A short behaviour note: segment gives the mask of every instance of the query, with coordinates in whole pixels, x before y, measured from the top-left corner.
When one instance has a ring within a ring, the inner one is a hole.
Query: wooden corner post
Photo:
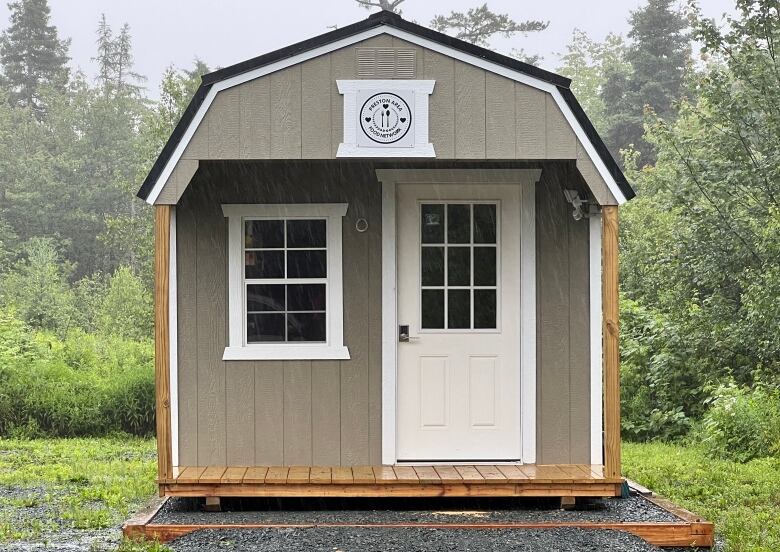
[[[604,476],[612,478],[621,476],[620,398],[620,361],[619,342],[618,235],[619,223],[617,206],[604,206],[602,210],[602,253],[603,339],[604,415]]]
[[[154,327],[155,353],[156,424],[158,463],[158,481],[169,480],[173,474],[172,458],[169,366],[170,360],[169,306],[170,242],[171,205],[155,205],[154,210]]]

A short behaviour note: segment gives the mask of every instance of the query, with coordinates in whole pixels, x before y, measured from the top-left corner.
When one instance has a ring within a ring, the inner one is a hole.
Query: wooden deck
[[[371,466],[339,467],[329,466],[226,466],[180,467],[174,468],[172,478],[158,480],[161,496],[276,496],[280,497],[381,496],[620,496],[623,478],[605,478],[602,466],[580,465],[525,465],[499,464],[501,465]]]

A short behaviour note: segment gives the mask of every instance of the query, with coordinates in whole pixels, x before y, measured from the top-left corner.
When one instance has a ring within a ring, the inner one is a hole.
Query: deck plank
[[[205,471],[206,467],[185,467],[179,475],[176,482],[184,484],[194,484],[198,483],[201,475]]]
[[[419,479],[413,467],[409,466],[394,466],[393,468],[395,472],[398,483],[411,483],[415,484],[419,483]]]
[[[356,466],[352,468],[354,483],[357,484],[375,484],[375,478],[373,470],[371,466]]]
[[[312,466],[310,472],[310,483],[315,484],[331,484],[331,467],[316,466]]]
[[[310,480],[310,467],[306,466],[294,466],[289,469],[287,477],[287,484],[308,484]]]
[[[415,466],[414,469],[420,482],[420,483],[431,484],[440,484],[441,480],[434,467],[430,466]]]
[[[375,478],[376,484],[380,484],[397,483],[397,478],[395,472],[391,466],[373,466],[373,470]]]
[[[516,465],[499,465],[495,467],[497,467],[510,483],[526,483],[530,481],[529,477]]]
[[[352,469],[349,467],[333,467],[332,470],[332,484],[352,484],[354,481],[352,473]]]
[[[449,483],[462,483],[462,478],[458,472],[454,467],[450,466],[436,466],[434,467],[442,483],[446,484]]]
[[[466,483],[484,483],[484,478],[476,468],[476,467],[469,465],[456,465],[454,467],[461,476],[465,484]]]
[[[289,470],[289,468],[285,466],[272,466],[268,468],[268,471],[265,477],[265,484],[287,484],[287,477]]]
[[[263,466],[255,466],[253,467],[249,467],[244,475],[243,483],[248,484],[264,484],[268,468]]]
[[[239,484],[243,482],[244,475],[248,469],[247,467],[228,467],[223,474],[220,482],[226,484]]]
[[[495,481],[499,482],[501,481],[505,482],[506,478],[504,474],[494,465],[478,465],[475,466],[477,470],[483,477],[486,481]]]
[[[208,466],[201,475],[199,479],[199,483],[204,484],[209,484],[220,483],[220,481],[227,468],[226,466]]]

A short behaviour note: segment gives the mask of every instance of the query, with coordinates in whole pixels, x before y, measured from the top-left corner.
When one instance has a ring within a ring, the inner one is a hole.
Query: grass
[[[154,478],[156,466],[154,441],[126,436],[119,436],[114,438],[17,440],[0,439],[0,487],[14,490],[0,498],[0,542],[40,539],[57,532],[63,527],[84,530],[106,529],[119,523],[155,492]],[[45,512],[31,510],[45,507]],[[59,524],[50,518],[62,520]]]
[[[717,534],[724,539],[729,552],[775,552],[780,550],[780,458],[757,459],[744,464],[709,458],[701,448],[659,443],[639,444],[625,443],[624,447],[623,470],[625,476],[634,480],[715,523]]]
[[[64,526],[86,531],[103,530],[117,525],[155,492],[155,444],[153,440],[121,436],[116,438],[82,439],[0,440],[0,488],[14,491],[0,495],[0,543],[16,540],[46,539],[62,527],[48,520],[49,514],[64,520]],[[780,459],[760,459],[744,464],[708,458],[701,448],[659,443],[641,444],[625,443],[624,448],[624,471],[625,475],[716,523],[716,531],[725,541],[729,552],[767,552],[780,550]],[[117,552],[163,552],[169,549],[155,543],[133,543],[124,541]],[[46,508],[46,515],[40,515],[40,508]],[[24,515],[37,510],[38,515]]]

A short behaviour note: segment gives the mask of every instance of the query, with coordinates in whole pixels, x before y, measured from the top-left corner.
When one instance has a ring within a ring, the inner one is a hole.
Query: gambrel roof
[[[218,92],[327,53],[382,34],[387,34],[527,85],[550,94],[573,130],[599,176],[606,184],[618,205],[634,197],[635,193],[570,89],[570,79],[402,19],[398,14],[382,11],[356,23],[219,70],[204,75],[200,86],[136,195],[150,203],[154,203],[176,166],[195,131]]]

